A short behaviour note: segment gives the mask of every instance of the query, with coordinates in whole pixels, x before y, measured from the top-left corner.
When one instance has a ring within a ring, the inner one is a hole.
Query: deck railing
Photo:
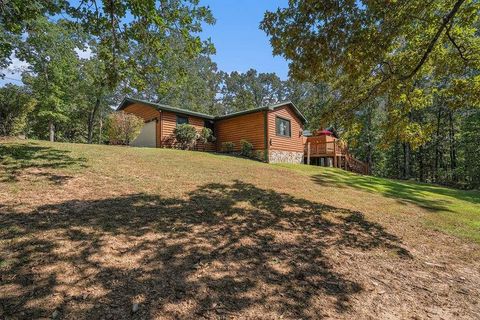
[[[369,169],[367,164],[357,159],[351,155],[347,147],[340,144],[336,141],[317,141],[312,139],[305,144],[305,155],[307,158],[316,157],[334,157],[334,166],[342,168],[349,171],[356,172],[362,174],[369,174]]]

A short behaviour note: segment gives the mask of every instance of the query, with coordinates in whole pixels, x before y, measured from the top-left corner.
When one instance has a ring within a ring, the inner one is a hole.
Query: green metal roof
[[[129,106],[133,104],[138,103],[144,104],[152,107],[158,110],[164,111],[168,111],[181,114],[188,115],[196,116],[201,118],[213,120],[215,117],[210,115],[197,112],[179,108],[172,107],[167,105],[149,102],[144,100],[125,97],[117,109],[117,111],[122,110]]]
[[[219,120],[226,119],[233,117],[257,112],[261,111],[272,110],[272,111],[278,108],[282,107],[286,105],[290,105],[292,109],[299,119],[305,124],[307,121],[305,117],[303,115],[298,109],[293,102],[289,101],[285,101],[285,102],[278,103],[273,105],[255,108],[243,111],[233,113],[221,116],[219,116],[215,117],[215,120]]]
[[[139,103],[147,105],[162,111],[168,111],[176,113],[195,116],[206,119],[213,120],[221,120],[252,113],[269,110],[274,110],[278,108],[282,107],[286,105],[290,105],[292,109],[299,119],[305,124],[307,121],[303,115],[298,109],[293,102],[287,101],[272,105],[268,106],[260,107],[238,112],[220,116],[214,116],[179,108],[172,107],[167,105],[149,102],[144,100],[125,97],[116,110],[122,110],[128,106],[132,104]]]

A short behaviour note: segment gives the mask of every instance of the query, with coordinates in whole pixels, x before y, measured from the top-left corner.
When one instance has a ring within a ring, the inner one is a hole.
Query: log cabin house
[[[169,148],[175,146],[174,130],[177,125],[186,123],[192,125],[199,131],[204,127],[210,128],[216,138],[215,143],[197,144],[194,149],[215,152],[221,152],[225,142],[233,142],[233,152],[239,152],[241,147],[241,140],[248,140],[253,146],[253,150],[256,158],[271,163],[303,163],[319,165],[340,167],[348,170],[366,173],[365,169],[355,165],[359,161],[349,155],[346,148],[340,146],[337,138],[327,134],[316,133],[308,138],[303,135],[306,119],[292,102],[288,101],[273,105],[248,110],[220,116],[215,116],[127,97],[121,103],[117,109],[140,117],[146,122],[140,134],[130,145],[146,147],[165,147]]]
[[[241,140],[246,140],[252,143],[255,156],[264,161],[271,163],[285,162],[290,163],[303,163],[304,157],[303,131],[306,119],[292,102],[285,102],[270,106],[262,107],[221,116],[214,116],[137,99],[125,98],[117,109],[134,114],[144,119],[145,123],[138,138],[132,142],[132,146],[155,147],[174,147],[175,141],[173,133],[176,125],[188,123],[200,130],[204,127],[211,128],[217,141],[204,145],[196,145],[195,149],[200,150],[222,152],[223,143],[230,142],[234,145],[233,152],[239,152],[241,147]]]

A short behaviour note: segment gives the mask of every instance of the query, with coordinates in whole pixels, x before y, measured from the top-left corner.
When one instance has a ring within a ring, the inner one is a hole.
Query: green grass
[[[425,319],[428,313],[418,309],[430,310],[440,305],[448,309],[438,311],[448,317],[458,311],[473,319],[477,314],[479,245],[479,193],[357,175],[340,170],[301,165],[275,165],[224,155],[175,150],[13,140],[0,140],[0,300],[0,318],[49,318],[56,308],[64,319],[99,319],[110,313],[114,319],[131,319],[132,302],[139,301],[140,308],[134,318],[185,318],[192,317],[217,319],[222,317],[289,319],[317,318],[323,314],[328,318],[398,317],[403,314],[415,314]],[[372,306],[364,301],[375,301],[381,295],[383,300]],[[424,290],[440,293],[432,299]],[[450,283],[450,287],[440,288],[437,283]],[[59,299],[59,291],[64,296],[72,299]],[[423,289],[416,291],[411,284]]]
[[[340,207],[357,207],[359,202],[365,202],[369,194],[375,194],[395,201],[377,205],[374,201],[364,204],[365,210],[391,213],[402,212],[407,204],[414,205],[425,211],[424,222],[427,226],[458,236],[480,242],[480,192],[457,190],[439,186],[357,175],[338,169],[301,165],[270,165],[255,161],[222,155],[166,149],[132,148],[47,142],[11,140],[0,144],[0,182],[8,183],[8,191],[12,196],[21,195],[23,191],[41,192],[50,188],[54,191],[75,177],[85,179],[92,193],[103,194],[106,182],[111,190],[126,190],[180,197],[197,187],[210,183],[223,183],[237,181],[247,182],[266,189],[273,189],[291,194],[297,197],[331,204]],[[328,195],[320,199],[318,190],[328,190]],[[363,191],[355,194],[350,190]]]
[[[370,176],[363,176],[331,168],[321,168],[313,166],[286,165],[282,164],[281,166],[309,176],[314,182],[323,186],[345,187],[358,189],[378,194],[404,202],[408,202],[426,209],[428,213],[425,222],[430,226],[455,235],[472,239],[480,243],[480,192],[476,190],[459,190],[435,185],[388,179]]]

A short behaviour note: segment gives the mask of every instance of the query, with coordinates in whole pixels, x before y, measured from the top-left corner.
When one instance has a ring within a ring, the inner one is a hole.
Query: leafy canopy
[[[10,0],[0,3],[0,67],[8,65],[11,55],[24,34],[38,18],[45,17],[51,19],[60,16],[67,21],[74,27],[85,32],[89,36],[97,40],[101,48],[98,53],[101,60],[105,62],[108,67],[108,85],[113,88],[122,78],[124,70],[137,65],[136,60],[128,55],[133,46],[145,45],[145,55],[155,52],[157,56],[161,57],[169,51],[170,47],[165,44],[165,39],[174,34],[183,38],[186,54],[197,55],[201,49],[202,43],[198,34],[201,30],[201,22],[211,24],[215,22],[208,7],[200,6],[198,0],[82,0],[78,2],[61,0]]]
[[[451,97],[452,106],[462,104],[478,104],[480,93],[479,77],[480,55],[480,2],[475,0],[435,0],[431,1],[417,0],[410,1],[368,0],[327,0],[323,1],[309,0],[290,0],[288,8],[266,13],[260,27],[271,37],[274,53],[291,60],[290,71],[293,78],[317,83],[326,81],[331,87],[337,101],[331,105],[332,115],[344,119],[346,124],[364,104],[378,97],[386,97],[392,112],[399,112],[398,120],[411,112],[425,107],[431,103],[434,95],[438,94],[437,84],[443,81],[442,93]]]

